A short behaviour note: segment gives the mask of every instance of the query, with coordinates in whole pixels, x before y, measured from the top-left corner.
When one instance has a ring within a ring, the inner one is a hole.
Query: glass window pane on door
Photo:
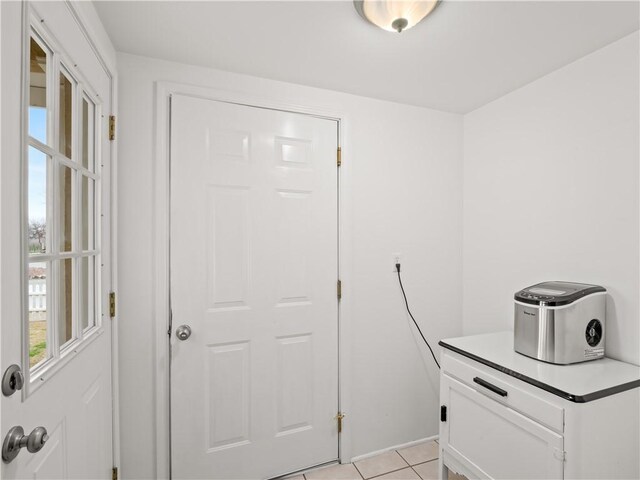
[[[28,250],[30,254],[46,253],[47,249],[47,188],[47,171],[48,159],[46,155],[33,147],[29,147],[28,154],[28,208]]]
[[[81,203],[80,207],[81,217],[81,248],[83,251],[92,250],[95,248],[94,243],[94,203],[93,205],[95,184],[94,180],[83,175],[81,179]]]
[[[73,301],[74,297],[73,292],[73,279],[74,275],[73,268],[73,259],[65,259],[58,262],[58,281],[56,285],[57,289],[58,317],[58,333],[59,345],[62,346],[73,338]]]
[[[58,169],[58,189],[57,193],[58,199],[58,228],[59,252],[70,252],[72,249],[72,230],[73,226],[72,201],[72,183],[73,174],[72,169],[64,165],[60,165]]]
[[[81,162],[83,167],[91,171],[94,171],[94,120],[95,107],[93,103],[86,98],[83,98],[82,103],[82,134],[81,138],[82,142],[81,155]]]
[[[48,312],[47,308],[48,302],[48,291],[47,287],[49,266],[49,262],[31,262],[28,267],[28,308],[29,342],[29,364],[31,368],[46,360],[51,356],[47,339],[48,325]]]
[[[30,45],[29,93],[28,126],[29,135],[44,144],[47,144],[47,55],[43,49],[34,38],[30,38]]]
[[[100,324],[98,309],[100,267],[96,223],[100,217],[99,204],[96,197],[100,189],[100,179],[96,172],[96,132],[98,108],[88,92],[74,79],[81,77],[77,71],[63,64],[60,56],[33,30],[29,39],[28,104],[28,155],[26,161],[27,184],[24,194],[24,205],[27,215],[24,250],[28,267],[25,273],[28,287],[28,309],[23,318],[28,323],[30,367],[38,369],[46,361],[47,368],[52,367]]]
[[[68,158],[71,159],[72,151],[72,116],[73,94],[71,81],[62,73],[60,73],[59,110],[59,151]]]
[[[94,257],[82,257],[80,260],[80,293],[81,297],[80,308],[81,323],[83,331],[94,326],[95,324],[95,319],[94,300],[95,296],[94,273],[95,264]]]

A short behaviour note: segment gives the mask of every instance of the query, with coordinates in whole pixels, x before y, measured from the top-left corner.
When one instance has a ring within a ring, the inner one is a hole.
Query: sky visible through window
[[[29,166],[28,207],[29,222],[33,221],[46,222],[46,155],[33,147],[29,147]],[[42,143],[46,144],[46,109],[39,107],[29,107],[29,135]]]
[[[34,147],[28,146],[28,194],[29,252],[33,254],[46,253],[47,179],[47,155]],[[48,262],[31,262],[29,266],[29,317],[29,364],[31,368],[45,360],[50,356],[51,352],[47,344],[48,317],[47,308],[48,299],[47,288],[48,283],[47,276]],[[31,137],[47,145],[47,108],[30,105],[28,112],[28,130]]]

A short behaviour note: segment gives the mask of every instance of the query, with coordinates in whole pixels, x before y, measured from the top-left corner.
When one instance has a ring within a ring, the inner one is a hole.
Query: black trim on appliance
[[[596,285],[582,284],[570,282],[553,281],[540,283],[526,288],[518,292],[514,296],[514,300],[518,302],[536,306],[546,306],[550,307],[568,305],[582,298],[595,293],[606,292],[604,287]],[[570,292],[559,295],[548,295],[530,292],[531,288],[560,289],[566,288]]]
[[[566,392],[527,376],[514,371],[454,346],[448,344],[440,340],[439,345],[461,355],[471,359],[513,377],[567,400],[576,403],[585,403],[640,387],[640,379],[583,395],[577,395]]]
[[[445,405],[441,405],[440,414],[440,421],[442,422],[446,422],[447,420],[447,406]]]
[[[499,395],[503,397],[507,397],[508,393],[508,392],[484,380],[479,377],[475,377],[474,376],[473,381],[474,382]]]

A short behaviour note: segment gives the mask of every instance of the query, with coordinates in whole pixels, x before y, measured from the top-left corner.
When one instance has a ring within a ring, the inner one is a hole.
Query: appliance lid
[[[518,292],[514,295],[514,299],[519,302],[533,305],[556,306],[560,306],[569,304],[589,295],[600,292],[606,292],[606,289],[602,286],[570,282],[554,281],[550,281],[537,284],[526,288]]]

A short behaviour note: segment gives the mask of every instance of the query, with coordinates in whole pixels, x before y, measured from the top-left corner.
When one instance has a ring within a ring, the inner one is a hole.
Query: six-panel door
[[[171,399],[172,471],[174,478],[266,478],[338,458],[338,432],[335,418],[338,408],[338,302],[336,294],[337,268],[337,122],[304,115],[176,95],[171,99],[171,302],[173,330],[185,323],[193,332],[184,342],[172,335]]]

